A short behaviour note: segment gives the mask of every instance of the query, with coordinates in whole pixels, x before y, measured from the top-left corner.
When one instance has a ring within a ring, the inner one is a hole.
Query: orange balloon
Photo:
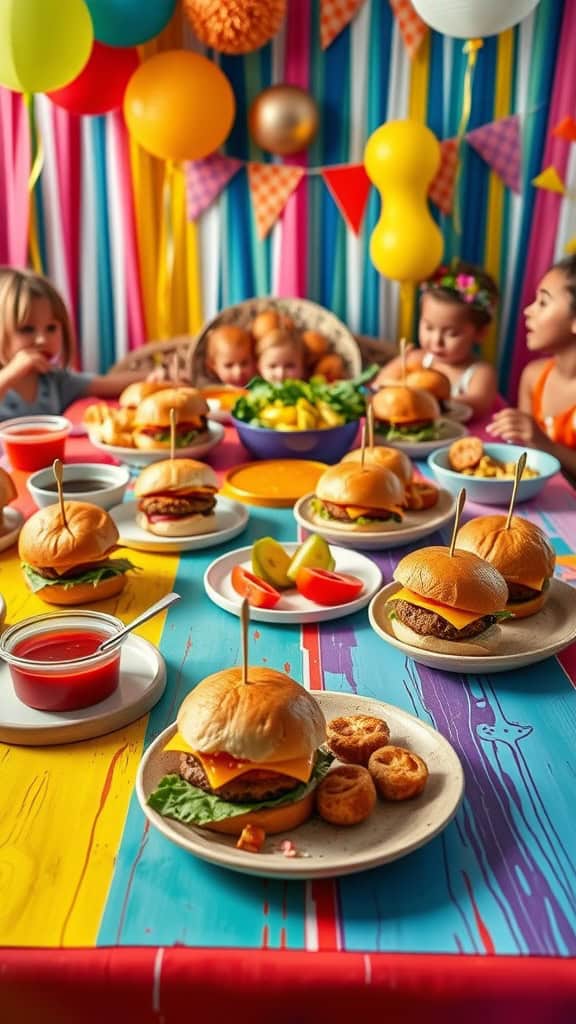
[[[173,50],[159,53],[140,65],[129,81],[124,98],[124,115],[130,132],[143,149],[155,156],[174,161],[199,159],[213,152],[225,141],[231,130],[235,114],[235,97],[228,78],[213,62],[198,54],[183,50]]]

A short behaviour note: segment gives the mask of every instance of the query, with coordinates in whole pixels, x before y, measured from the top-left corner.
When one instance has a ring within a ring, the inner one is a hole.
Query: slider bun
[[[433,636],[424,636],[414,631],[398,619],[394,618],[390,620],[390,625],[396,637],[405,644],[424,650],[438,653],[451,655],[457,658],[465,656],[486,656],[495,653],[495,648],[502,632],[499,625],[492,625],[481,635],[473,639],[449,641]]]
[[[249,824],[261,828],[268,834],[288,832],[304,823],[313,813],[316,793],[314,787],[300,799],[291,803],[287,803],[275,808],[268,808],[243,814],[204,826],[207,830],[233,835],[240,835],[245,826]]]
[[[207,515],[195,514],[188,516],[179,516],[172,519],[164,519],[156,521],[150,521],[144,512],[136,512],[136,523],[142,529],[157,536],[168,537],[186,537],[206,534],[215,531],[217,527],[216,515],[212,513]]]
[[[143,497],[159,493],[195,490],[200,487],[207,487],[218,488],[218,479],[213,469],[205,463],[191,459],[183,458],[172,460],[168,459],[151,464],[142,471],[135,485],[134,492],[137,497]]]
[[[173,382],[149,381],[139,381],[130,385],[122,391],[118,399],[119,405],[124,408],[135,408],[147,397],[159,391],[173,387]]]
[[[47,586],[35,592],[43,601],[49,604],[61,606],[83,605],[88,606],[95,602],[115,596],[123,590],[127,582],[124,574],[119,574],[105,579],[95,584],[89,583],[83,583],[66,587],[58,584]]]
[[[380,510],[385,510],[404,504],[405,490],[403,485],[395,474],[379,465],[369,463],[362,466],[353,461],[343,462],[328,468],[319,479],[316,488],[316,494],[319,499],[341,505],[355,505]]]
[[[134,446],[142,450],[155,451],[170,451],[170,440],[160,441],[146,433],[136,430],[132,436]],[[198,444],[207,439],[209,435],[207,431],[200,431],[192,444]],[[178,452],[178,447],[175,452]],[[165,429],[169,429],[167,426]],[[192,447],[192,445],[186,447]]]
[[[432,368],[422,368],[408,373],[406,379],[406,383],[409,387],[423,390],[432,394],[439,402],[448,400],[451,396],[451,383],[448,377],[439,371]]]
[[[40,509],[25,522],[19,536],[18,550],[20,559],[33,567],[54,569],[61,573],[81,565],[99,561],[106,558],[117,543],[119,535],[115,523],[104,509],[86,502],[64,501],[68,529],[64,527],[59,504],[54,504]]]
[[[417,388],[411,388],[401,384],[389,384],[376,392],[372,400],[375,417],[380,420],[397,424],[437,420],[440,416],[440,407],[436,398],[428,392]]]
[[[143,400],[137,407],[134,421],[136,426],[170,428],[170,410],[174,407],[176,415],[176,423],[191,423],[208,414],[209,408],[207,402],[198,389],[187,387],[176,388],[170,387],[153,393]]]
[[[478,617],[496,613],[504,610],[508,595],[508,588],[502,575],[491,565],[476,555],[457,548],[451,557],[448,547],[433,546],[415,550],[400,560],[393,575],[396,581],[426,599],[457,609],[478,613]]]
[[[518,516],[512,516],[510,529],[505,528],[507,515],[495,514],[472,519],[459,529],[457,541],[459,548],[472,552],[491,563],[505,578],[509,582],[530,586],[530,580],[539,577],[546,579],[553,575],[556,562],[555,552],[546,535],[541,528],[527,520]]]
[[[248,684],[243,683],[241,667],[232,667],[212,674],[200,682],[183,701],[177,716],[178,730],[192,748],[202,753],[226,752],[237,758],[255,761],[279,761],[310,756],[326,739],[326,723],[319,705],[305,689],[287,675],[268,667],[250,666],[248,670]]]
[[[412,481],[413,473],[413,466],[411,461],[402,450],[384,446],[375,446],[365,448],[365,464],[379,465],[395,474],[405,486]],[[343,462],[361,462],[361,449],[355,449],[344,455]]]
[[[11,477],[4,469],[0,468],[0,508],[2,508],[17,498],[17,490]]]

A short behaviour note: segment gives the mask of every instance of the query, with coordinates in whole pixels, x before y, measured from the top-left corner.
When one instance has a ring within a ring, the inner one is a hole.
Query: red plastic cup
[[[39,415],[11,419],[0,423],[0,439],[13,469],[31,472],[51,465],[56,458],[64,460],[65,442],[73,424],[65,417],[53,415]]]

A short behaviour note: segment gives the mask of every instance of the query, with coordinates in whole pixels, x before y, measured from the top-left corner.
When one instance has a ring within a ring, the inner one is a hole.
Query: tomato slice
[[[364,587],[363,581],[355,576],[328,571],[323,569],[303,567],[297,574],[296,585],[298,590],[303,596],[320,605],[338,605],[354,600],[362,591]]]
[[[231,575],[231,582],[235,591],[243,597],[247,598],[250,605],[262,608],[273,608],[278,602],[281,596],[280,592],[263,580],[239,565],[234,565]]]

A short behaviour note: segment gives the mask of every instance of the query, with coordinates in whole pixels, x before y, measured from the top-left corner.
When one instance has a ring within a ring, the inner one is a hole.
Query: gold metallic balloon
[[[252,138],[261,148],[274,154],[284,156],[300,152],[308,147],[315,137],[318,126],[318,109],[315,101],[306,91],[296,86],[281,84],[264,89],[254,100],[249,111],[249,128]]]

